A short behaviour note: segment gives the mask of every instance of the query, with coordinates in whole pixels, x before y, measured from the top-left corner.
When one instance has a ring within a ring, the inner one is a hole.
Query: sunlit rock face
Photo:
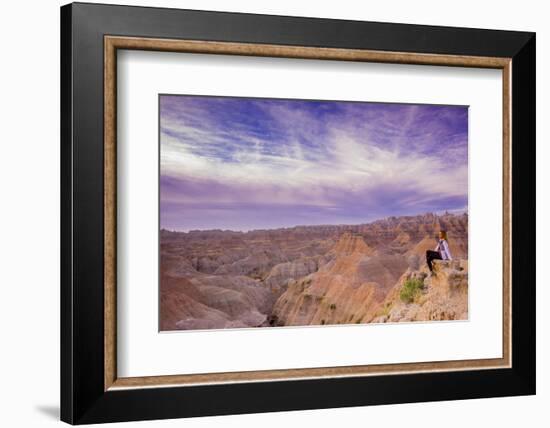
[[[273,315],[278,325],[305,325],[359,323],[366,321],[370,314],[384,298],[388,290],[398,277],[396,273],[407,268],[406,261],[401,257],[393,255],[380,255],[367,245],[361,235],[347,232],[343,234],[331,252],[333,256],[332,260],[315,273],[289,284],[287,291],[277,300],[273,309]]]

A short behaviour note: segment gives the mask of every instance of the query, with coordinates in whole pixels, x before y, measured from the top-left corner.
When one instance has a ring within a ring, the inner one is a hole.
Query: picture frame
[[[535,258],[527,256],[535,250],[535,33],[214,12],[75,3],[61,7],[61,420],[73,424],[78,424],[354,406],[535,394]],[[117,376],[117,79],[117,51],[128,50],[379,63],[502,69],[503,217],[502,358],[355,366],[321,367],[162,376],[124,377]]]

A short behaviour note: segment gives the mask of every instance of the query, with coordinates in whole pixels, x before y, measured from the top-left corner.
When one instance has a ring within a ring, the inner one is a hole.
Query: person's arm
[[[438,242],[434,250],[434,251],[439,252],[440,252],[440,245],[441,241],[438,241]]]
[[[448,261],[449,260],[452,260],[452,258],[448,244],[449,243],[445,240],[444,239],[443,244],[444,250],[447,256]]]

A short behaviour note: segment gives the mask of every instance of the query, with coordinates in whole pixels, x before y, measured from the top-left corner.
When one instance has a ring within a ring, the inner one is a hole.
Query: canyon
[[[468,319],[468,214],[428,214],[412,216],[390,217],[363,224],[306,226],[243,232],[223,230],[207,230],[183,232],[160,230],[160,331],[183,330],[403,322]],[[440,229],[447,230],[453,261],[435,261],[433,275],[428,271],[424,261],[426,250],[436,247],[436,236]],[[419,286],[412,297],[404,300],[402,290],[413,282]]]

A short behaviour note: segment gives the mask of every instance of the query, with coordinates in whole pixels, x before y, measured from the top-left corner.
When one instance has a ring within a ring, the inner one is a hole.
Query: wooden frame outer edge
[[[511,58],[409,53],[365,50],[224,42],[109,36],[104,36],[104,238],[104,390],[152,387],[185,386],[212,384],[348,377],[397,374],[505,368],[511,367],[511,268],[511,103],[511,87],[512,71]],[[213,54],[240,55],[311,59],[470,67],[502,69],[503,75],[503,286],[503,358],[412,363],[274,370],[117,378],[116,345],[117,326],[116,321],[116,60],[116,49],[145,50]]]
[[[433,54],[355,49],[332,48],[246,43],[205,41],[113,36],[106,35],[104,39],[105,45],[109,45],[115,49],[146,50],[193,53],[217,54],[306,59],[377,62],[406,64],[435,65],[488,68],[504,68],[509,62],[511,58]]]
[[[503,216],[502,220],[503,240],[503,310],[503,358],[507,363],[507,367],[512,367],[512,299],[511,297],[512,291],[512,209],[513,209],[511,201],[512,195],[512,61],[510,60],[503,68],[502,72],[503,90],[503,131]]]
[[[116,316],[116,241],[117,232],[116,193],[117,188],[116,153],[116,47],[105,39],[104,48],[104,176],[104,387],[106,391],[116,380],[117,367],[116,354],[116,333],[117,329]]]

